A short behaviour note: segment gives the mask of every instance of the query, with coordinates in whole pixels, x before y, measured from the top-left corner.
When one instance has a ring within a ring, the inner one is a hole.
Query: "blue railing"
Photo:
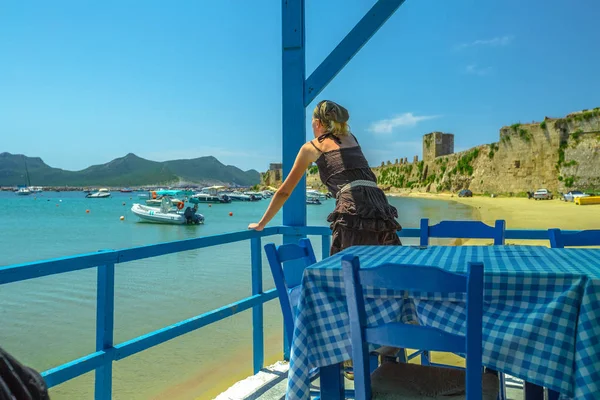
[[[91,268],[97,269],[96,351],[92,353],[41,373],[50,388],[89,372],[95,371],[95,399],[99,400],[110,399],[112,390],[112,362],[120,360],[180,336],[252,308],[253,334],[253,365],[255,373],[263,367],[264,359],[263,316],[263,304],[278,297],[275,289],[263,291],[262,282],[262,247],[261,238],[276,235],[284,235],[288,240],[308,236],[322,236],[322,254],[329,254],[331,230],[327,227],[270,227],[261,232],[251,231],[244,231],[138,247],[121,250],[111,250],[37,262],[0,267],[0,285],[52,275]],[[114,288],[116,264],[241,241],[249,240],[251,248],[251,261],[252,295],[214,310],[179,322],[119,344],[114,344],[113,336],[114,326]],[[548,240],[548,232],[544,230],[506,230],[506,239],[536,240]],[[412,238],[420,238],[420,228],[406,228],[399,232],[399,237]]]

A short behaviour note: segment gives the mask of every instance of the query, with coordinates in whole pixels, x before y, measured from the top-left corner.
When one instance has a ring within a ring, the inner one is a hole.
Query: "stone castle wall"
[[[593,110],[574,113],[560,119],[547,118],[539,123],[510,125],[500,129],[498,142],[479,146],[460,153],[453,153],[453,136],[436,131],[423,137],[423,161],[397,164],[374,169],[381,185],[400,188],[414,188],[427,191],[459,190],[465,187],[477,193],[520,193],[545,188],[555,192],[566,192],[570,190],[600,190],[600,109]],[[444,142],[445,134],[449,138]]]

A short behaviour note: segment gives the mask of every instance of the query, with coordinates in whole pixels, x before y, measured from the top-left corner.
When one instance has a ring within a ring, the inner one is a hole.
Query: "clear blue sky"
[[[261,170],[281,158],[281,0],[195,0],[167,2],[161,0],[47,1],[4,0],[0,4],[0,150],[42,157],[49,165],[75,170],[131,153],[154,160],[214,155],[224,163]],[[421,135],[434,130],[454,133],[457,150],[497,140],[500,126],[563,115],[576,110],[600,106],[600,32],[600,0],[516,0],[494,1],[466,0],[408,0],[319,97],[335,100],[350,109],[350,125],[359,139],[371,164],[421,153]],[[372,5],[374,0],[307,0],[307,75],[311,72]],[[310,107],[306,126],[310,129]]]

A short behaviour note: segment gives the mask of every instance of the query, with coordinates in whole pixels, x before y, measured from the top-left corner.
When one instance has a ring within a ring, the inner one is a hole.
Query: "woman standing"
[[[300,150],[290,173],[273,197],[261,221],[249,225],[248,229],[262,230],[281,208],[312,162],[316,162],[322,182],[336,199],[335,209],[328,217],[332,231],[331,255],[354,245],[402,245],[396,232],[402,229],[396,220],[398,216],[396,208],[389,204],[383,191],[377,187],[376,178],[369,165],[356,138],[350,131],[348,126],[349,114],[345,108],[331,101],[325,100],[318,103],[313,112],[312,127],[315,139],[306,143]],[[344,375],[349,379],[353,379],[352,360],[347,360],[344,364]]]
[[[376,178],[369,165],[356,138],[350,131],[348,126],[349,114],[345,108],[331,101],[323,100],[317,104],[313,112],[312,125],[315,138],[304,145],[300,150],[290,173],[274,196],[262,219],[257,223],[250,224],[248,229],[262,230],[281,208],[300,180],[311,163],[316,162],[322,182],[336,199],[336,207],[326,220],[331,223],[332,235],[331,255],[353,245],[402,245],[396,232],[402,229],[396,219],[398,215],[396,208],[389,204],[383,191],[377,187]]]

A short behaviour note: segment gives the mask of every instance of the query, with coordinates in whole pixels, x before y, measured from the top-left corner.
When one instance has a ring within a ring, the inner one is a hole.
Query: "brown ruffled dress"
[[[362,152],[360,145],[323,152],[311,141],[312,145],[322,153],[316,161],[319,171],[321,181],[326,185],[331,193],[336,199],[336,207],[328,217],[332,231],[332,241],[330,253],[332,255],[348,247],[356,245],[402,245],[396,232],[402,229],[400,224],[395,220],[398,216],[397,209],[389,204],[383,191],[377,187],[369,186],[357,186],[345,191],[340,192],[341,188],[350,182],[359,180],[376,182],[375,176]]]

